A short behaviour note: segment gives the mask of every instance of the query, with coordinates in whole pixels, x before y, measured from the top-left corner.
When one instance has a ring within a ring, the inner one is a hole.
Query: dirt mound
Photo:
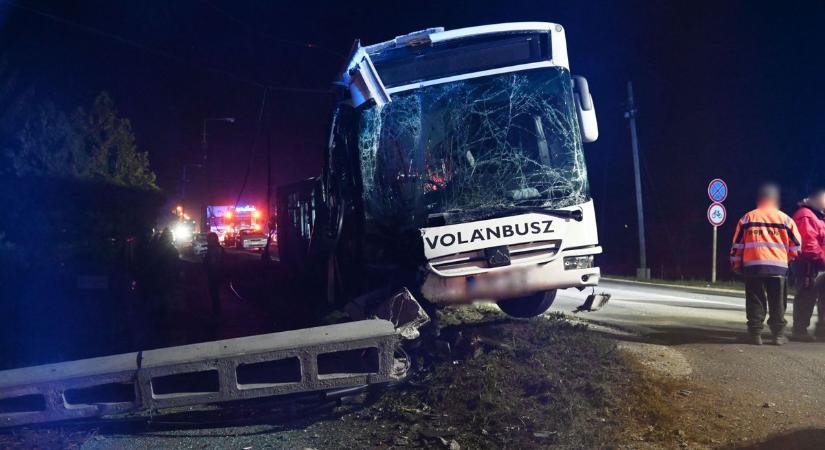
[[[387,392],[371,407],[323,425],[334,427],[339,447],[452,448],[492,449],[505,448],[593,448],[616,447],[629,440],[676,446],[685,438],[673,426],[677,413],[669,400],[677,388],[655,380],[642,366],[634,363],[610,341],[588,331],[585,325],[571,324],[560,315],[526,321],[505,320],[483,313],[478,323],[449,326],[442,330],[432,368],[422,372],[405,385]]]

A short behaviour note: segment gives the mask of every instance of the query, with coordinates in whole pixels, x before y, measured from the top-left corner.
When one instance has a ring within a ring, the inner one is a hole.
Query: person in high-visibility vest
[[[793,332],[790,339],[802,342],[811,342],[815,340],[808,332],[814,307],[817,306],[818,320],[815,329],[816,340],[825,341],[825,186],[811,181],[807,190],[807,195],[793,217],[799,229],[802,238],[801,242],[802,246],[800,255],[794,266],[794,275],[796,290],[793,312]]]
[[[780,192],[777,185],[767,184],[758,189],[757,208],[744,215],[738,222],[730,255],[731,268],[735,273],[742,274],[745,280],[747,326],[749,334],[749,342],[756,345],[762,345],[761,333],[764,327],[766,312],[768,316],[768,325],[772,333],[772,344],[781,345],[787,341],[783,334],[786,323],[784,318],[787,302],[787,286],[786,279],[790,262],[799,254],[801,241],[800,235],[792,218],[779,210]]]

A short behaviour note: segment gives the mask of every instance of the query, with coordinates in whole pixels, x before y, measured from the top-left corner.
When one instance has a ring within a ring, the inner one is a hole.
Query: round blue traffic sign
[[[725,222],[727,213],[726,212],[726,208],[720,203],[716,203],[716,202],[711,204],[708,208],[707,212],[708,222],[715,227],[721,226]]]
[[[727,198],[728,194],[728,189],[726,183],[721,179],[718,178],[711,181],[708,186],[708,193],[709,197],[713,202],[717,203],[721,203]]]

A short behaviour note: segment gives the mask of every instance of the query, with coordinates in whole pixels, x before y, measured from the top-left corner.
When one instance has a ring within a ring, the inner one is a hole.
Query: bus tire
[[[528,318],[541,315],[549,309],[555,300],[557,292],[556,290],[548,290],[524,296],[500,300],[497,303],[500,309],[510,316],[520,318]]]

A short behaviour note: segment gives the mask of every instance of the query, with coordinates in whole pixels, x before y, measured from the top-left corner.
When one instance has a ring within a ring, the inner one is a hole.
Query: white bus
[[[593,203],[590,197],[582,143],[596,140],[598,133],[593,103],[585,78],[570,75],[564,28],[553,23],[527,22],[491,25],[452,30],[426,29],[367,47],[356,41],[350,58],[335,84],[340,87],[339,103],[334,115],[323,175],[314,183],[311,197],[318,212],[313,231],[294,254],[308,255],[321,265],[328,295],[341,301],[372,291],[405,287],[433,305],[467,303],[479,300],[495,301],[509,315],[527,317],[541,314],[552,305],[557,289],[596,286],[601,274],[593,259],[600,252]],[[280,243],[298,236],[285,228]]]

